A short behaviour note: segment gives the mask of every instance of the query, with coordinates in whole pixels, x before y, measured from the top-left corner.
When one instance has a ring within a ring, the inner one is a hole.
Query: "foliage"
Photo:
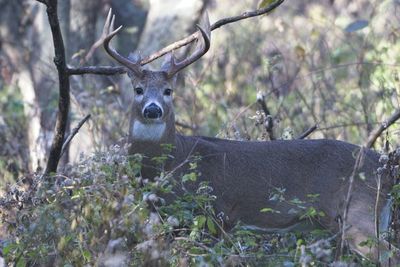
[[[265,130],[262,124],[249,122],[248,117],[255,117],[259,108],[256,103],[257,92],[263,93],[275,122],[274,131],[276,136],[280,137],[286,135],[286,129],[291,129],[295,137],[317,123],[320,127],[310,138],[324,138],[341,139],[359,144],[363,143],[374,128],[384,121],[398,108],[399,85],[398,80],[398,56],[399,44],[394,41],[393,36],[397,36],[395,14],[391,15],[398,4],[392,1],[359,1],[344,2],[298,1],[285,4],[271,15],[259,19],[243,21],[214,34],[212,38],[213,45],[209,61],[188,74],[186,87],[195,89],[182,91],[184,101],[178,99],[178,119],[190,125],[196,125],[196,131],[201,133],[236,139],[262,139]],[[229,3],[219,3],[214,11],[216,17],[225,16],[228,5],[231,12],[239,12],[247,9],[255,2],[249,0],[233,5]],[[394,125],[389,131],[396,132],[398,127]],[[260,5],[265,1],[257,1]],[[393,139],[394,144],[399,143]]]
[[[79,164],[70,167],[65,175],[54,175],[54,184],[37,176],[30,187],[18,186],[13,187],[6,198],[1,199],[1,218],[9,233],[3,248],[3,254],[8,262],[13,262],[18,266],[38,266],[47,265],[68,266],[97,265],[101,263],[107,266],[145,266],[179,266],[186,265],[201,266],[236,265],[249,266],[257,265],[270,266],[282,265],[293,266],[298,263],[317,265],[333,260],[332,238],[327,238],[327,231],[315,230],[307,233],[303,231],[270,234],[239,223],[229,233],[224,231],[223,226],[213,208],[215,198],[212,194],[212,189],[206,182],[199,183],[195,192],[185,191],[189,183],[196,183],[197,175],[196,169],[199,158],[193,157],[189,172],[176,179],[169,173],[162,173],[152,181],[142,178],[140,174],[142,157],[139,155],[127,156],[127,147],[112,146],[108,152],[100,153],[88,158],[81,158]],[[307,205],[300,200],[289,200],[297,207]],[[309,196],[311,202],[319,197]],[[315,215],[307,210],[309,218]],[[179,188],[183,193],[175,194]],[[281,189],[281,199],[285,198]]]
[[[25,142],[26,134],[24,130],[26,120],[23,108],[23,104],[20,99],[20,95],[15,93],[15,88],[5,86],[0,89],[0,110],[2,111],[0,115],[0,180],[4,183],[11,183],[27,168],[27,163]]]

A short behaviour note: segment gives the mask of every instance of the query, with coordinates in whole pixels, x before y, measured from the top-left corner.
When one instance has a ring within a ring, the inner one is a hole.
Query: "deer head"
[[[134,98],[131,113],[130,132],[129,134],[131,142],[144,142],[173,143],[175,135],[175,122],[172,97],[176,79],[176,74],[183,69],[199,59],[210,49],[210,26],[208,18],[206,18],[204,27],[197,26],[199,31],[198,39],[202,39],[200,46],[188,57],[178,62],[172,53],[168,54],[160,70],[156,71],[145,69],[138,54],[132,54],[127,57],[120,55],[115,49],[110,46],[110,40],[123,28],[121,26],[114,30],[114,26],[115,16],[111,14],[110,8],[104,27],[102,36],[104,47],[108,54],[118,62],[126,67],[134,90]]]

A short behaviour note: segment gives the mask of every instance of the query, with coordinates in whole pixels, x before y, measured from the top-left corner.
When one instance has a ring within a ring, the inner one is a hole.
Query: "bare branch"
[[[70,142],[71,142],[74,137],[78,132],[83,125],[91,116],[91,114],[89,114],[85,116],[71,132],[70,134],[65,141],[62,147],[60,158],[63,155]]]
[[[57,117],[56,119],[55,132],[50,151],[49,156],[44,175],[57,171],[57,167],[60,159],[62,147],[67,126],[70,102],[70,87],[68,69],[66,63],[65,50],[57,12],[57,0],[50,1],[46,0],[40,1],[38,2],[44,3],[47,8],[47,15],[51,29],[55,53],[54,62],[57,68],[59,80],[59,100]]]
[[[374,144],[377,139],[382,133],[385,130],[397,121],[400,117],[400,109],[399,109],[385,122],[381,124],[381,125],[371,132],[365,145],[367,148],[371,148]]]
[[[303,139],[310,135],[312,133],[316,130],[318,129],[318,124],[315,124],[315,125],[306,130],[305,132],[300,135],[297,139]]]
[[[265,96],[260,92],[258,92],[257,95],[257,103],[259,104],[263,111],[265,115],[266,116],[267,116],[271,115],[269,109],[267,108],[265,100]]]
[[[73,67],[69,67],[67,71],[69,75],[82,75],[87,74],[104,75],[108,75],[125,74],[127,71],[125,67],[119,66],[111,67],[113,66],[87,66],[85,67],[79,67],[77,68]]]
[[[269,110],[266,105],[265,96],[260,92],[258,92],[257,95],[257,103],[259,104],[263,111],[265,116],[264,126],[266,130],[270,140],[275,140],[273,132],[274,122]]]
[[[360,169],[362,165],[364,158],[366,150],[366,148],[361,146],[357,156],[353,170],[350,177],[349,178],[349,185],[346,197],[345,204],[345,208],[343,214],[343,220],[341,228],[341,241],[339,249],[339,255],[343,254],[345,244],[346,236],[346,232],[348,228],[347,223],[347,218],[351,200],[354,183],[354,180],[357,173]]]
[[[351,127],[360,126],[364,126],[367,124],[364,122],[354,122],[352,123],[348,123],[333,125],[328,126],[324,127],[319,127],[318,129],[321,131],[327,131],[333,129],[342,128]],[[374,125],[378,125],[380,123],[375,122]]]

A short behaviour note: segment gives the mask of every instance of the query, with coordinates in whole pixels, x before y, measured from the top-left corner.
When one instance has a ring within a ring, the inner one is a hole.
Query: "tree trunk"
[[[186,36],[186,35],[195,31],[195,26],[199,21],[202,14],[208,2],[207,0],[194,0],[190,1],[184,0],[171,0],[167,1],[163,0],[150,0],[150,9],[144,30],[139,44],[138,49],[143,55],[147,55],[165,46]]]
[[[43,69],[33,67],[33,65],[40,61],[41,52],[47,49],[46,44],[41,44],[39,40],[40,37],[37,28],[41,29],[41,35],[46,31],[46,24],[41,24],[41,10],[38,3],[30,1],[14,1],[0,0],[0,17],[1,22],[0,33],[1,46],[0,55],[6,63],[6,66],[12,74],[10,85],[19,89],[21,93],[24,107],[24,111],[27,118],[27,122],[26,136],[28,140],[30,162],[28,171],[34,171],[39,167],[43,167],[44,163],[45,149],[43,135],[41,128],[41,116],[42,114],[36,89],[38,82],[43,73]]]

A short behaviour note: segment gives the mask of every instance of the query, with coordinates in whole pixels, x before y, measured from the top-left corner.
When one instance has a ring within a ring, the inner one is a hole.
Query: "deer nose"
[[[146,107],[143,112],[144,117],[147,119],[157,119],[162,117],[162,110],[157,104],[153,103],[152,103]]]

